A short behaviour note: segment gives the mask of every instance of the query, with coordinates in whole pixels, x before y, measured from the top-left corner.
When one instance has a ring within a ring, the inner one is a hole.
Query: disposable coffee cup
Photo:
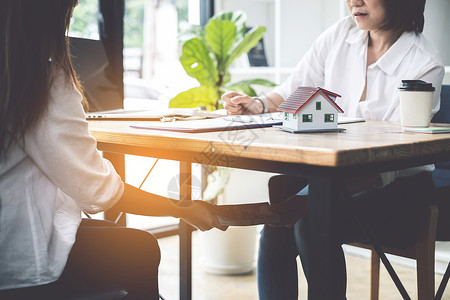
[[[402,80],[402,84],[399,88],[399,92],[401,116],[401,123],[403,127],[429,127],[431,117],[433,100],[435,88],[429,83],[419,80]]]

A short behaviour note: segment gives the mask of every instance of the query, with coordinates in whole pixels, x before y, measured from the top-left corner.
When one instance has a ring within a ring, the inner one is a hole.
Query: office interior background
[[[232,70],[232,74],[236,79],[256,76],[265,77],[279,83],[287,76],[318,35],[342,17],[348,14],[345,1],[341,0],[191,0],[125,0],[124,31],[124,53],[125,83],[134,82],[129,78],[141,78],[149,86],[170,96],[198,84],[185,74],[179,61],[180,43],[188,37],[185,33],[191,25],[204,25],[208,19],[201,14],[211,14],[215,12],[243,10],[248,16],[247,24],[249,27],[261,25],[267,29],[263,39],[268,67],[250,68],[240,61]],[[450,27],[450,20],[447,16],[450,11],[450,2],[446,0],[429,0],[426,5],[424,34],[438,49],[446,66],[450,66],[450,42],[446,35],[446,29]],[[99,39],[98,22],[98,0],[81,0],[79,6],[75,11],[70,36]],[[206,8],[208,12],[202,12],[205,3],[209,3]]]
[[[169,100],[180,92],[199,85],[197,81],[187,75],[179,61],[182,43],[188,36],[187,32],[190,27],[205,25],[209,16],[217,12],[242,10],[248,15],[247,26],[265,26],[267,30],[263,38],[264,50],[268,66],[251,66],[246,55],[235,62],[231,69],[232,81],[257,77],[268,79],[278,84],[287,77],[318,35],[341,18],[348,14],[345,0],[124,0],[124,30],[123,47],[124,104],[125,108],[144,108],[155,109],[167,107]],[[158,161],[153,171],[143,183],[146,174],[157,160],[150,158],[126,156],[126,181],[151,192],[166,196],[176,196],[178,192],[176,187],[178,164],[172,161]],[[436,47],[439,51],[446,69],[444,84],[450,84],[450,40],[447,35],[450,24],[450,0],[428,0],[426,5],[424,34]],[[99,0],[80,0],[79,6],[75,9],[69,36],[99,40],[98,18]],[[177,219],[167,218],[153,218],[128,215],[127,226],[145,229],[176,223]],[[450,255],[450,248],[438,245],[436,258],[447,262]],[[251,174],[264,190],[270,174]],[[267,201],[267,195],[260,199],[248,199],[254,202]],[[200,174],[200,166],[194,166],[194,174]],[[268,88],[261,88],[258,92],[263,94]],[[102,214],[95,216],[101,218]]]

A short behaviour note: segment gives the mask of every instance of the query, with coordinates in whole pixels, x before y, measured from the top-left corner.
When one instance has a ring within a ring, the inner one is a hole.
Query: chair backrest
[[[450,85],[442,85],[441,95],[441,101],[440,110],[436,113],[432,119],[431,123],[450,123]],[[435,164],[437,171],[433,173],[433,179],[438,187],[439,186],[446,185],[450,184],[450,161],[446,161],[445,162],[441,162]]]
[[[436,113],[432,119],[433,124],[434,123],[450,123],[450,85],[442,85],[442,88],[440,96],[441,96],[441,103],[440,110]]]

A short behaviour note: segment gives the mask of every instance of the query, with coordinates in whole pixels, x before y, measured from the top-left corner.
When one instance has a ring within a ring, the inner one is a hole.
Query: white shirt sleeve
[[[98,212],[110,208],[121,198],[124,188],[124,184],[110,162],[102,157],[96,146],[96,140],[90,135],[81,102],[82,98],[72,83],[67,80],[64,75],[60,73],[55,80],[50,91],[48,109],[35,127],[28,131],[25,137],[25,150],[34,162],[49,179],[62,191],[73,199],[81,210],[91,213]]]

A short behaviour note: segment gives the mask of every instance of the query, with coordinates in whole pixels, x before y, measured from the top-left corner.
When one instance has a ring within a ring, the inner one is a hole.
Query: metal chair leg
[[[450,277],[450,262],[449,265],[447,267],[446,271],[440,284],[437,292],[435,298],[435,300],[439,300],[443,297],[442,296],[447,284]]]

